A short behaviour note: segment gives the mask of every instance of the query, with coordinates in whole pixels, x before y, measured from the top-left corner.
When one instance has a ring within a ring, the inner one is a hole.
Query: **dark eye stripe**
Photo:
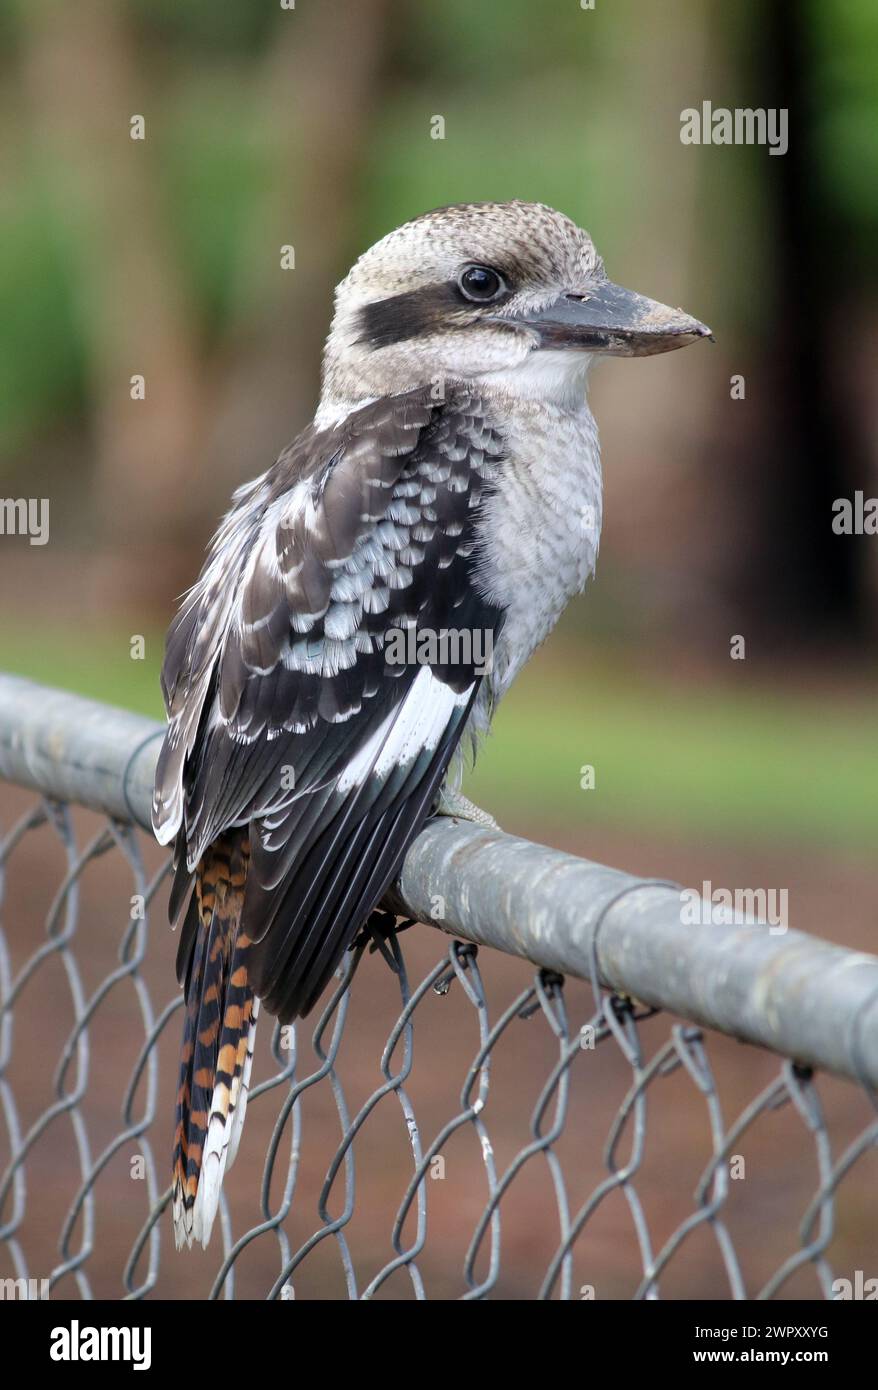
[[[363,306],[358,315],[360,331],[357,341],[378,348],[415,338],[437,329],[457,326],[456,315],[462,308],[475,309],[477,305],[466,300],[455,280],[430,285]],[[490,303],[491,309],[508,298],[512,292],[508,291]]]

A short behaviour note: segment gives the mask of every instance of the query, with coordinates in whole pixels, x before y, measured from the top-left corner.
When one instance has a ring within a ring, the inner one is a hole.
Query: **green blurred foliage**
[[[75,311],[74,288],[62,238],[47,205],[41,181],[33,174],[9,191],[4,201],[3,228],[4,252],[0,257],[0,449],[23,451],[38,437],[47,414],[60,419],[84,408],[86,394],[85,381],[86,358]]]
[[[626,90],[625,73],[639,71],[632,58],[669,19],[662,8],[631,0],[601,6],[600,18],[569,0],[535,6],[531,0],[420,0],[392,8],[388,37],[388,73],[375,114],[351,244],[361,246],[408,216],[449,200],[531,197],[558,204],[602,239],[615,239],[640,216],[637,185],[638,125],[631,115],[645,94]],[[219,333],[234,307],[236,258],[253,200],[271,175],[266,150],[273,136],[252,97],[252,81],[281,25],[307,18],[308,0],[287,14],[274,5],[217,5],[211,0],[128,0],[123,4],[146,81],[155,89],[160,151],[156,167],[195,322],[208,340]],[[42,164],[37,158],[4,168],[0,270],[0,452],[19,454],[38,441],[48,422],[75,421],[86,410],[86,339],[78,316],[69,230],[54,225],[44,197]],[[878,223],[878,8],[872,0],[807,0],[813,60],[814,177],[830,210],[848,226],[866,264]],[[762,152],[730,150],[704,166],[704,198],[712,205],[722,180],[724,216],[717,219],[710,278],[720,263],[727,279],[731,314],[747,324],[761,311],[765,224],[761,209],[768,163]],[[690,11],[706,13],[725,76],[711,92],[693,91],[688,100],[731,101],[732,77],[746,72],[761,23],[758,0],[732,6],[690,0]],[[7,91],[2,116],[10,124],[21,95],[16,68],[18,0],[0,0],[0,23]],[[424,152],[424,103],[444,115],[456,136]],[[747,294],[730,293],[746,273]]]
[[[815,124],[815,177],[836,218],[847,222],[854,232],[863,272],[876,276],[875,239],[878,234],[878,6],[871,0],[809,0],[808,10],[812,33],[812,57],[816,76],[812,112]]]
[[[187,0],[183,5],[177,0],[125,0],[125,7],[129,12],[140,42],[149,45],[154,51],[167,50],[188,54],[195,49],[206,58],[231,57],[238,61],[258,55],[270,40],[277,20],[276,5],[237,3],[217,5],[213,0]]]
[[[158,172],[163,205],[175,209],[172,231],[193,314],[206,342],[218,335],[237,306],[239,249],[244,241],[252,204],[269,186],[273,171],[268,153],[273,135],[263,128],[259,109],[254,106],[250,89],[232,69],[222,84],[208,73],[191,74],[175,91],[172,109],[162,115],[160,136],[166,155]]]

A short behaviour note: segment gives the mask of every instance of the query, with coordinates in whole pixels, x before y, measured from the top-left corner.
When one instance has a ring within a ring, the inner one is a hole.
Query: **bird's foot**
[[[368,947],[370,953],[380,952],[385,961],[395,973],[399,973],[393,950],[392,939],[416,923],[414,918],[400,918],[396,912],[379,906],[371,914],[349,947],[351,951]]]
[[[460,793],[443,788],[436,806],[435,814],[471,822],[483,828],[499,830],[500,828],[495,818]]]

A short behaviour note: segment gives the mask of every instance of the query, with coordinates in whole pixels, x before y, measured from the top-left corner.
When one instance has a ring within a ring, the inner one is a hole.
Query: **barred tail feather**
[[[201,1170],[192,1212],[192,1234],[204,1247],[208,1244],[218,1207],[224,1174],[233,1161],[238,1147],[244,1117],[256,1026],[255,1000],[250,990],[248,1001],[242,1006],[231,1006],[234,1011],[243,1014],[242,1023],[235,1029],[224,1027],[215,1086],[213,1091],[206,1140],[204,1144]]]
[[[226,1163],[226,1167],[231,1167],[236,1157],[242,1133],[248,1098],[260,1001],[255,995],[252,1000],[252,1008],[246,1040],[246,1049],[239,1090],[233,1095],[231,1104],[232,1120]]]
[[[196,1240],[207,1246],[216,1215],[224,1173],[237,1151],[245,1112],[259,1004],[251,988],[247,957],[252,942],[239,929],[249,857],[249,842],[243,832],[230,832],[214,842],[197,867],[193,909],[198,915],[186,971],[186,1015],[181,1056],[173,1164],[173,1216],[177,1248]]]

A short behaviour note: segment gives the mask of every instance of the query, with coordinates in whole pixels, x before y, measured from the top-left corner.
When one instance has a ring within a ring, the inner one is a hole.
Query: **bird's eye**
[[[489,302],[498,298],[506,289],[503,279],[499,273],[489,267],[478,265],[470,265],[463,269],[458,278],[459,288],[467,299],[477,302]]]

